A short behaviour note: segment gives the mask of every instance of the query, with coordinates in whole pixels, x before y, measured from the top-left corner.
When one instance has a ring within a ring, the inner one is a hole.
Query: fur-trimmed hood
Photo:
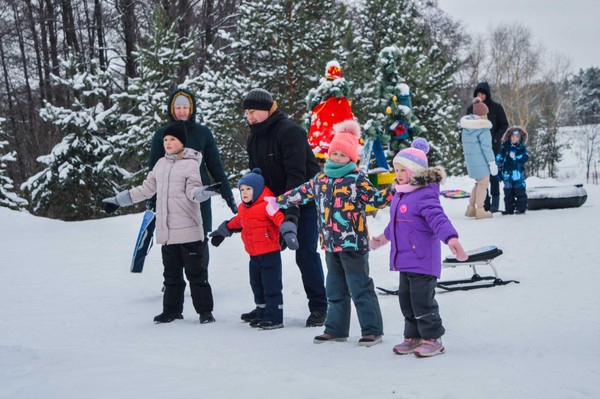
[[[468,129],[491,129],[493,125],[488,119],[482,118],[474,117],[474,115],[465,115],[460,120],[460,124],[461,128]]]
[[[501,141],[503,143],[509,140],[511,135],[513,131],[519,131],[520,135],[520,142],[524,144],[526,144],[528,139],[528,134],[524,129],[519,126],[512,126],[514,127],[509,127],[503,135]]]
[[[430,167],[418,172],[414,173],[409,183],[411,185],[419,187],[425,187],[432,183],[442,184],[446,177],[446,173],[443,167],[439,166]]]

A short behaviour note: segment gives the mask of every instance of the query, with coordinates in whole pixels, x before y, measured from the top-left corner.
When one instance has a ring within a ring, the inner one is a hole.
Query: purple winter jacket
[[[440,192],[439,183],[446,176],[442,168],[436,167],[414,174],[410,184],[421,186],[416,190],[409,193],[396,193],[391,203],[390,210],[390,222],[384,232],[386,238],[391,242],[390,265],[390,270],[432,275],[439,279],[441,272],[441,241],[447,243],[450,238],[459,236],[457,232],[444,212],[439,199]]]

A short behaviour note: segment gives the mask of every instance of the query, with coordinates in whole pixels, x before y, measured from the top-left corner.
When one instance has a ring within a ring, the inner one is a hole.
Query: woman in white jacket
[[[186,129],[184,124],[176,122],[165,128],[163,135],[163,143],[166,155],[160,159],[140,186],[120,192],[115,196],[103,200],[105,211],[110,214],[121,206],[127,206],[146,200],[157,194],[156,213],[156,242],[163,245],[161,250],[164,268],[164,283],[163,312],[154,318],[155,323],[167,323],[177,319],[182,319],[185,286],[184,271],[189,282],[193,304],[202,324],[214,322],[212,290],[208,281],[208,271],[203,267],[201,246],[204,236],[199,203],[218,193],[220,183],[203,187],[199,171],[202,155],[197,151],[185,147],[186,139]]]

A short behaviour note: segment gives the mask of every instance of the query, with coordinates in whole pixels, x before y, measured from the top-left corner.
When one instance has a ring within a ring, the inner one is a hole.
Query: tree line
[[[338,59],[351,86],[352,109],[360,122],[386,118],[381,96],[380,52],[391,45],[399,48],[398,73],[411,88],[413,111],[425,131],[421,134],[433,143],[431,162],[444,165],[452,175],[464,173],[457,122],[471,100],[474,85],[483,79],[490,83],[495,98],[504,105],[510,122],[524,127],[530,132],[532,160],[529,172],[553,175],[564,144],[558,137],[558,127],[567,124],[598,124],[598,67],[568,74],[568,60],[549,55],[534,39],[527,28],[517,24],[498,25],[480,37],[469,37],[465,28],[442,11],[435,0],[365,0],[361,2],[276,0],[268,2],[236,0],[1,0],[0,61],[2,72],[0,92],[5,100],[0,105],[0,206],[27,207],[32,213],[67,220],[101,217],[100,199],[140,181],[146,174],[150,140],[155,130],[167,121],[166,102],[171,89],[184,86],[197,94],[200,120],[214,131],[229,178],[236,180],[246,168],[245,139],[248,132],[240,106],[243,94],[255,86],[271,90],[280,107],[299,123],[306,117],[308,91],[317,86],[328,61]]]

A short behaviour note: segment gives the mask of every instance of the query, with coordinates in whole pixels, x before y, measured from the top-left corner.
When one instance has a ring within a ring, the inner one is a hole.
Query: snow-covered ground
[[[442,199],[444,208],[461,234],[460,240],[467,249],[496,244],[505,253],[494,261],[503,279],[517,279],[521,283],[464,292],[440,292],[437,297],[447,332],[443,339],[448,353],[429,359],[394,355],[391,348],[402,340],[403,322],[396,296],[379,296],[385,327],[384,343],[368,348],[356,345],[361,333],[354,313],[349,342],[314,345],[311,339],[323,329],[303,327],[308,312],[299,274],[290,251],[284,251],[284,329],[269,331],[254,330],[239,320],[240,313],[253,309],[248,277],[247,260],[239,235],[225,241],[219,248],[211,248],[210,279],[215,295],[215,324],[200,325],[187,293],[183,320],[156,326],[151,319],[162,310],[162,269],[159,247],[151,249],[143,274],[130,274],[128,265],[142,214],[79,222],[61,222],[0,208],[0,398],[281,398],[600,398],[600,299],[596,293],[599,279],[600,186],[586,185],[589,200],[580,208],[531,211],[524,216],[501,216],[479,221],[463,217],[467,199]],[[376,285],[395,289],[398,275],[387,270],[388,247],[371,253],[371,273]],[[390,215],[385,209],[368,221],[372,234],[381,233]],[[465,177],[450,178],[441,189],[471,189],[472,181]],[[215,224],[231,216],[224,202],[216,198],[213,207]],[[442,280],[471,276],[467,267],[443,270]],[[567,183],[530,178],[529,186]]]

